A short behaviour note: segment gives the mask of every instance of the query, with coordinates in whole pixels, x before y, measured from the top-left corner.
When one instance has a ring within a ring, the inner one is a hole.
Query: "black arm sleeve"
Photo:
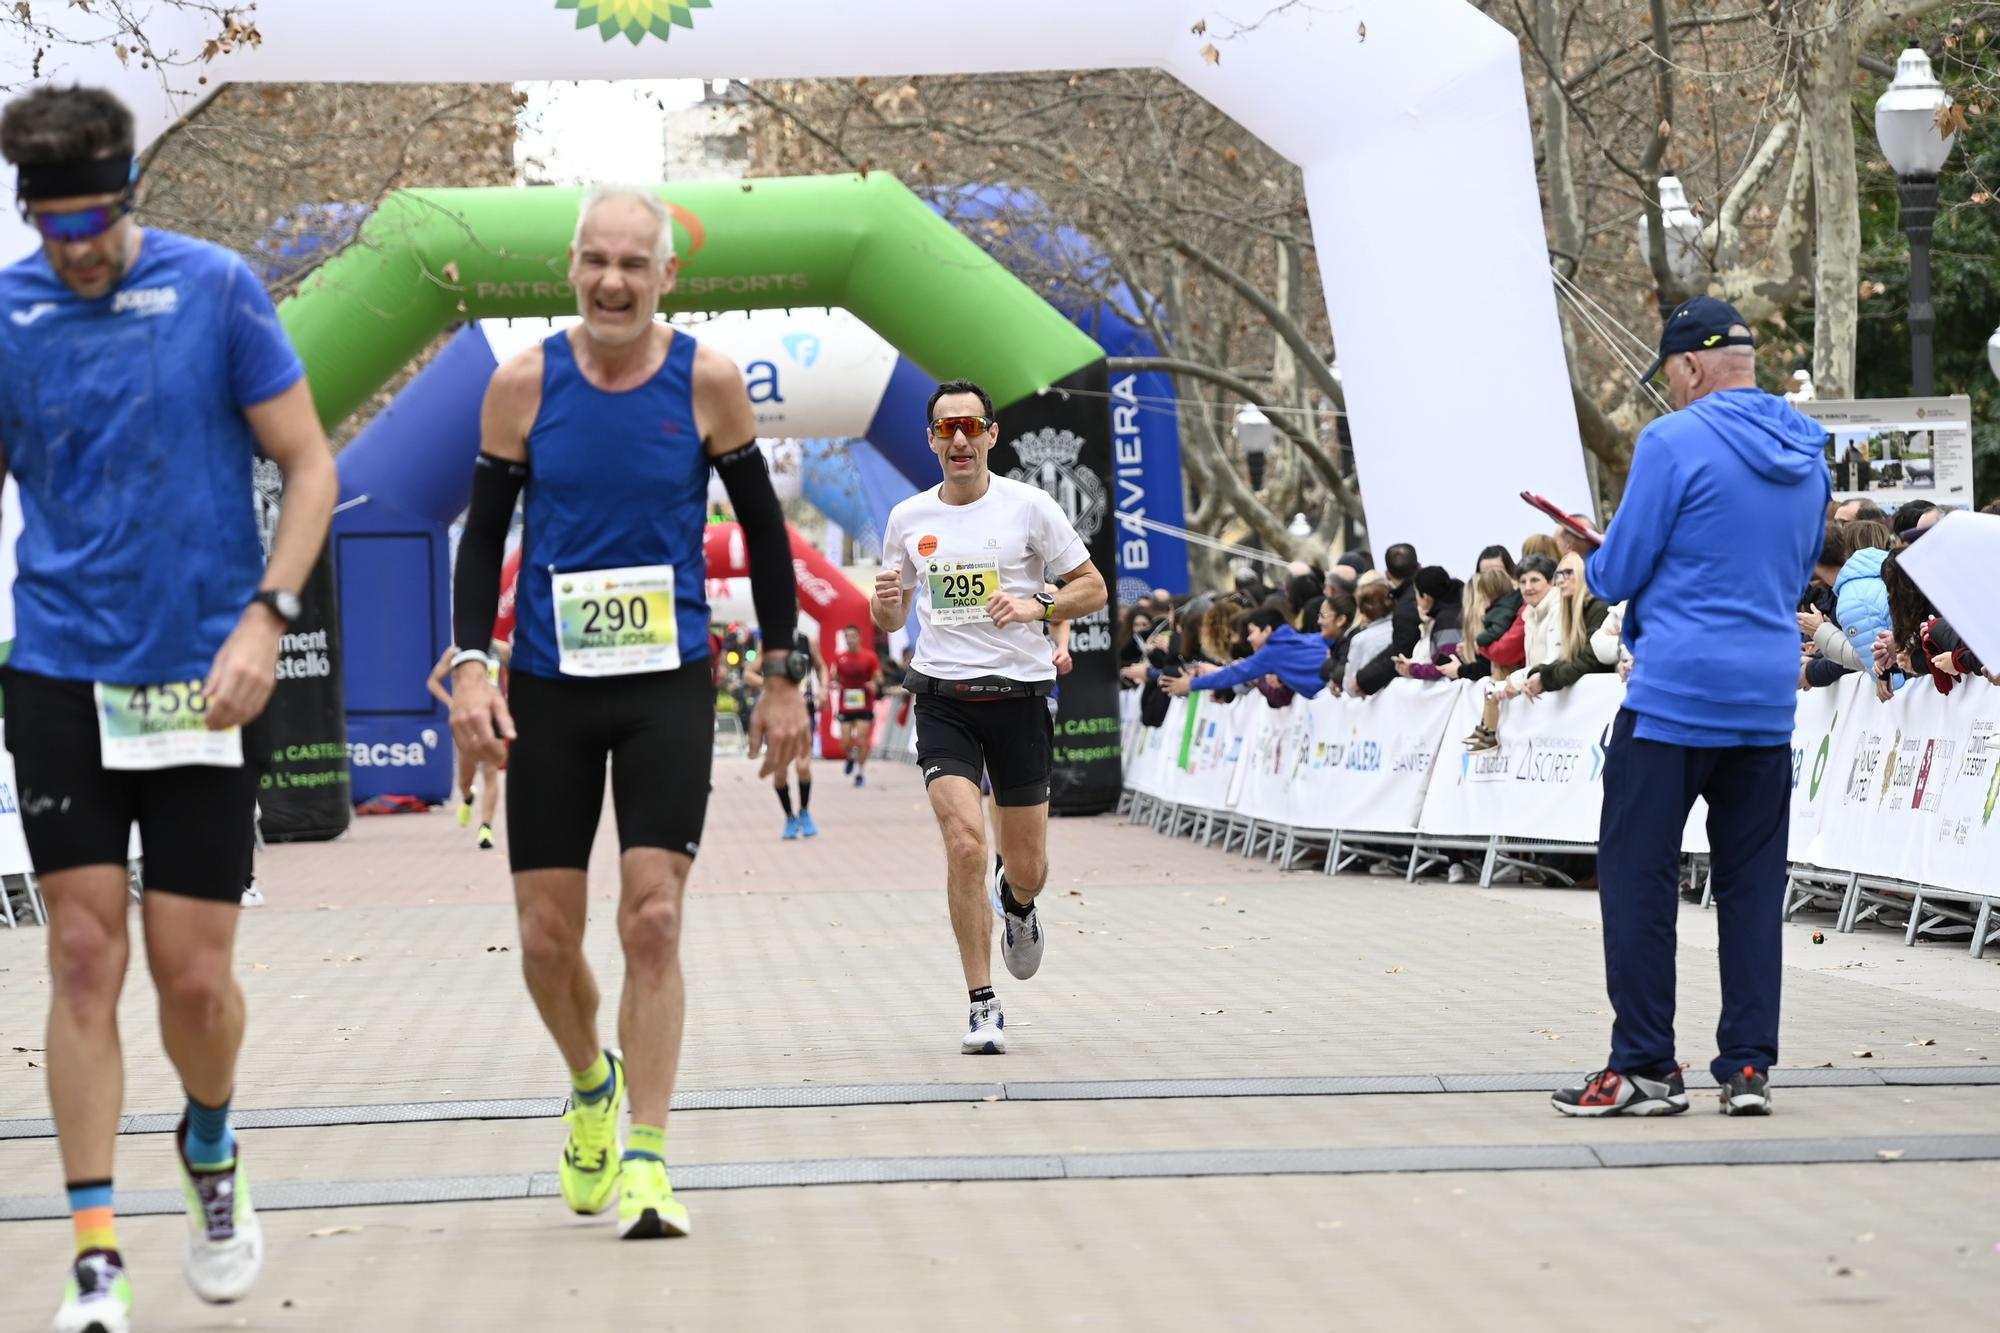
[[[715,471],[720,476],[743,533],[750,571],[753,603],[764,643],[771,651],[790,652],[797,625],[797,587],[788,529],[761,450],[753,441],[714,460]]]
[[[458,551],[453,593],[454,640],[460,649],[488,650],[500,601],[500,583],[506,541],[515,505],[529,473],[528,466],[482,452],[476,461],[471,500]]]

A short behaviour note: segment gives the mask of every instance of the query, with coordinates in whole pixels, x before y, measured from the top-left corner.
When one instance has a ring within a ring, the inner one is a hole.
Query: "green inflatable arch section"
[[[846,307],[935,378],[976,378],[1003,405],[1037,394],[1105,356],[1097,344],[891,176],[872,174],[649,186],[672,210],[681,273],[661,306],[666,313],[781,307]],[[321,419],[330,426],[351,414],[448,326],[476,318],[574,315],[576,302],[565,275],[582,189],[500,188],[402,190],[387,197],[362,228],[358,242],[317,270],[280,308],[280,317],[306,365]]]

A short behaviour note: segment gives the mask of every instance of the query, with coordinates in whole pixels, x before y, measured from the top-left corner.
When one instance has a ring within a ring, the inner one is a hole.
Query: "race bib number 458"
[[[670,670],[679,666],[674,593],[674,569],[670,566],[649,566],[554,574],[554,604],[560,669],[564,675],[598,677]]]
[[[102,767],[111,770],[152,770],[192,765],[238,767],[243,763],[240,727],[211,732],[205,724],[209,705],[200,680],[140,686],[97,684],[95,688]]]
[[[931,624],[940,625],[958,625],[982,622],[988,620],[987,603],[1001,589],[996,557],[973,560],[933,559],[926,564]]]

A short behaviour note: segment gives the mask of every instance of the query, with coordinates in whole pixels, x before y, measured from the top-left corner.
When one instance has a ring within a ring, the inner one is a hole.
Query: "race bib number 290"
[[[243,764],[241,728],[210,731],[206,724],[209,703],[200,680],[140,686],[96,684],[95,689],[102,766],[109,770],[153,770],[193,765],[239,767]]]
[[[662,565],[554,574],[554,606],[561,673],[574,676],[599,677],[673,670],[680,665],[677,637],[673,567]]]
[[[1001,589],[997,558],[988,557],[983,559],[933,559],[926,563],[930,623],[937,625],[958,625],[988,621],[987,603]]]

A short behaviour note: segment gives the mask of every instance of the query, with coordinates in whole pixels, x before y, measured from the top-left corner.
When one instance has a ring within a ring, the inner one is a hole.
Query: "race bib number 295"
[[[937,625],[958,625],[982,622],[988,619],[987,603],[1001,589],[997,558],[988,557],[983,559],[932,559],[926,565],[930,622]]]

